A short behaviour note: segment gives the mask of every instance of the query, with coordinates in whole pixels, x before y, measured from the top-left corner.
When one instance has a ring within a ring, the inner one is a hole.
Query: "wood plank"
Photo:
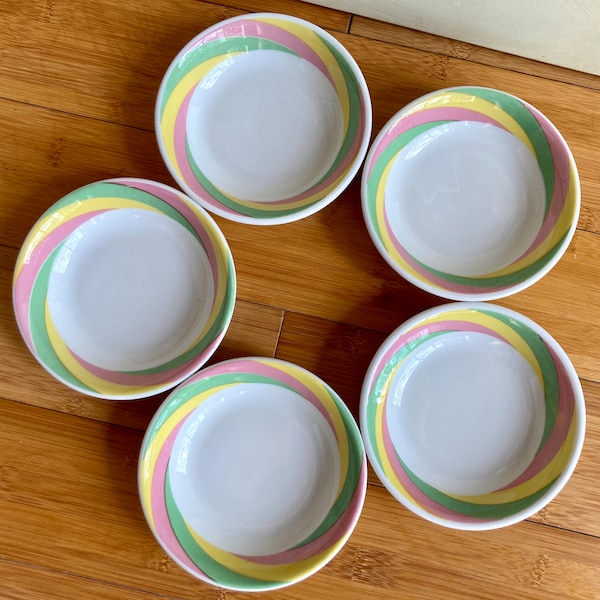
[[[37,0],[25,3],[15,2],[3,6],[4,19],[10,25],[0,29],[0,96],[63,111],[152,130],[154,103],[161,77],[180,49],[197,34],[219,21],[250,11],[288,9],[293,14],[316,22],[324,27],[346,32],[350,16],[343,12],[301,3],[261,2],[230,2],[225,6],[191,0],[164,0],[151,2],[106,0],[99,6],[94,3],[81,3],[74,11],[69,3]],[[107,28],[107,22],[116,25]],[[18,62],[20,69],[13,68]]]
[[[379,40],[426,51],[458,59],[527,74],[555,81],[563,82],[599,90],[600,86],[600,76],[573,70],[487,48],[470,43],[446,37],[435,35],[407,27],[365,17],[354,15],[352,19],[349,33],[366,38]]]
[[[380,332],[365,328],[347,325],[296,313],[286,312],[276,353],[276,357],[299,365],[315,374],[331,386],[342,398],[358,422],[361,387],[368,367],[377,350],[387,336]]]
[[[308,20],[324,28],[341,32],[347,32],[349,28],[351,19],[351,14],[342,7],[335,9],[314,4],[309,4],[303,1],[297,0],[290,0],[286,1],[278,0],[225,0],[220,4],[246,11],[259,12],[270,12],[281,13]]]
[[[546,3],[541,0],[516,0],[499,5],[492,0],[481,0],[474,2],[449,3],[442,0],[311,0],[320,5],[347,10],[368,17],[487,47],[585,72],[600,75],[600,67],[595,58],[600,48],[596,32],[600,23],[600,11],[594,3],[576,0],[565,0],[553,3]]]
[[[355,181],[343,195],[330,206],[313,216],[295,223],[273,227],[251,227],[216,218],[231,246],[238,274],[238,296],[240,300],[388,332],[412,315],[443,300],[412,287],[393,271],[377,253],[367,233],[361,213],[359,182]],[[103,177],[127,174],[169,181],[161,164],[151,133],[7,101],[0,101],[0,113],[7,116],[5,131],[13,143],[0,147],[0,168],[4,168],[0,183],[0,196],[12,201],[0,203],[0,226],[5,244],[18,247],[40,213],[62,195],[78,186]],[[522,311],[553,333],[571,356],[580,375],[591,380],[600,380],[600,347],[593,336],[600,326],[598,311],[600,271],[600,252],[595,234],[579,230],[564,258],[543,280],[531,288],[499,303]],[[587,189],[598,188],[593,195],[584,196],[584,223],[596,227],[600,222],[600,212],[593,204],[600,196],[600,185],[590,183]],[[37,132],[35,145],[25,133],[31,126]],[[287,245],[281,240],[294,240]]]
[[[148,178],[171,184],[173,183],[162,161],[152,132],[116,125],[15,102],[0,99],[0,116],[6,141],[0,147],[0,230],[2,245],[18,248],[34,223],[45,210],[64,195],[81,186],[105,178],[124,176]]]
[[[0,593],[3,600],[99,600],[121,600],[125,598],[129,600],[155,600],[158,596],[150,593],[114,585],[96,580],[4,560],[0,560]]]
[[[13,564],[21,563],[148,593],[186,599],[215,600],[224,598],[221,591],[195,581],[167,558],[154,541],[142,517],[136,490],[136,458],[141,438],[141,432],[0,399],[0,433],[2,437],[0,499],[0,536],[3,540],[0,558]],[[462,599],[467,598],[587,599],[598,597],[600,576],[599,538],[528,522],[501,530],[479,533],[454,531],[430,524],[406,511],[380,486],[369,486],[365,507],[356,530],[346,547],[327,567],[304,582],[273,595],[282,600],[304,597],[390,598],[405,597]],[[253,594],[226,593],[227,599],[249,599]]]
[[[0,246],[0,352],[3,357],[3,368],[0,372],[1,395],[5,398],[48,408],[67,413],[144,430],[152,416],[168,392],[139,401],[106,401],[89,397],[68,388],[49,375],[36,361],[29,352],[21,338],[14,317],[11,294],[12,269],[16,259],[16,251]],[[246,355],[274,356],[283,315],[280,310],[238,300],[236,304],[231,324],[221,345],[207,364]]]
[[[336,390],[350,409],[358,422],[360,395],[363,380],[372,358],[384,339],[383,335],[372,330],[336,323],[288,312],[285,317],[276,354],[278,358],[296,363],[319,376]],[[568,484],[554,501],[534,517],[535,521],[590,534],[600,537],[600,523],[596,517],[600,510],[600,497],[594,492],[595,484],[600,478],[600,465],[595,458],[600,452],[600,384],[583,380],[587,414],[587,434],[583,452],[576,470]],[[370,483],[378,484],[376,476],[370,470]]]
[[[353,581],[353,597],[390,599],[395,598],[471,600],[572,599],[600,598],[600,559],[597,552],[598,539],[526,522],[507,528],[486,532],[463,532],[441,528],[408,513],[382,488],[369,485],[363,517],[345,550],[328,570],[323,570],[323,578],[333,586],[336,580],[328,578],[331,571]]]

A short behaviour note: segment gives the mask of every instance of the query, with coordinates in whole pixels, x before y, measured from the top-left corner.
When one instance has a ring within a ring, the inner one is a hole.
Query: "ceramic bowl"
[[[175,386],[202,366],[220,343],[231,320],[235,300],[236,278],[231,253],[221,232],[208,213],[175,189],[147,180],[122,178],[96,182],[76,190],[64,197],[43,214],[27,236],[17,260],[13,282],[13,297],[16,320],[27,346],[39,363],[61,382],[82,393],[108,399],[134,399],[152,395]]]
[[[214,25],[190,41],[175,58],[166,72],[158,93],[155,115],[155,125],[159,147],[166,165],[177,182],[187,194],[208,210],[235,221],[257,224],[277,224],[296,220],[316,212],[334,200],[345,189],[359,169],[365,156],[371,133],[371,102],[365,79],[351,55],[333,36],[307,21],[280,14],[259,13],[235,17]]]
[[[363,170],[362,189],[363,214],[374,245],[394,270],[416,286],[441,297],[457,300],[493,300],[523,290],[543,277],[562,257],[575,231],[580,208],[580,187],[577,169],[569,147],[555,126],[538,110],[526,102],[501,91],[478,87],[456,87],[433,92],[416,100],[401,110],[384,126],[371,147]]]
[[[366,489],[366,458],[358,426],[342,401],[330,387],[303,368],[275,359],[253,357],[230,360],[206,368],[174,390],[157,412],[147,430],[141,450],[138,477],[141,501],[148,524],[163,549],[175,562],[198,579],[223,588],[248,591],[259,591],[283,587],[304,579],[329,562],[342,547],[353,530],[362,508]]]
[[[505,527],[527,518],[548,504],[563,488],[576,466],[584,441],[585,409],[581,385],[569,358],[554,339],[537,324],[517,312],[486,303],[457,302],[429,310],[412,318],[393,332],[378,351],[367,372],[361,396],[361,428],[369,460],[381,481],[404,506],[427,520],[456,529],[479,530]]]

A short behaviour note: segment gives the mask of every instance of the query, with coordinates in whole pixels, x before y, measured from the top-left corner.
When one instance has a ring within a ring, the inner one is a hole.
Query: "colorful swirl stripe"
[[[163,546],[180,565],[206,581],[233,589],[250,590],[264,590],[283,586],[305,577],[330,560],[344,544],[352,531],[361,510],[366,488],[366,461],[360,433],[352,416],[333,390],[309,373],[291,364],[273,359],[249,358],[224,362],[205,369],[175,390],[158,411],[148,429],[142,446],[139,470],[140,497],[149,525]],[[171,493],[168,475],[169,456],[178,433],[187,419],[201,404],[224,388],[250,383],[264,383],[289,389],[299,394],[319,410],[329,424],[336,438],[340,455],[340,483],[336,498],[327,516],[318,528],[298,546],[273,555],[247,557],[224,551],[211,544],[196,533],[183,518]]]
[[[377,237],[392,261],[417,282],[455,293],[473,294],[500,291],[530,279],[552,263],[571,238],[576,224],[579,207],[579,188],[577,170],[573,159],[560,134],[547,118],[532,106],[508,94],[485,88],[451,88],[430,95],[406,110],[389,126],[371,149],[366,168],[365,210]],[[395,235],[389,222],[386,207],[386,188],[391,167],[404,147],[418,136],[433,128],[455,121],[469,121],[485,123],[502,129],[514,135],[524,143],[538,162],[546,190],[546,205],[543,223],[537,237],[518,260],[506,267],[484,276],[472,277],[457,276],[428,267],[406,251]]]
[[[505,518],[532,505],[548,490],[562,473],[570,459],[578,424],[575,409],[575,394],[569,376],[556,353],[539,335],[525,324],[493,310],[464,309],[434,315],[424,319],[395,339],[389,349],[379,357],[371,373],[366,412],[367,434],[371,442],[376,462],[396,492],[428,513],[443,519],[467,523]],[[536,374],[543,390],[546,411],[544,432],[536,455],[525,471],[504,488],[483,495],[461,496],[448,494],[431,486],[412,473],[395,450],[387,425],[386,410],[390,383],[403,362],[415,349],[436,337],[455,331],[477,332],[499,339],[511,346],[525,358]]]
[[[113,397],[135,397],[141,394],[148,395],[172,386],[201,366],[215,350],[224,335],[232,315],[235,298],[235,272],[231,255],[225,241],[208,215],[174,190],[148,181],[122,178],[90,184],[67,195],[42,215],[26,239],[16,264],[13,281],[13,295],[16,318],[23,337],[30,350],[49,371],[68,385],[90,394]],[[203,329],[186,351],[176,358],[154,368],[131,372],[110,371],[91,364],[70,350],[61,338],[54,325],[47,301],[49,280],[56,257],[73,232],[87,221],[106,212],[125,208],[151,211],[163,214],[176,221],[193,234],[206,253],[213,275],[213,307]]]
[[[289,215],[316,203],[339,186],[355,166],[366,131],[370,126],[370,102],[365,98],[346,56],[329,40],[307,25],[292,19],[270,16],[255,16],[225,22],[208,31],[186,49],[183,56],[173,64],[165,76],[157,105],[157,132],[167,158],[179,182],[192,193],[203,199],[207,206],[217,208],[231,214],[239,214],[254,218],[273,218]],[[342,112],[344,128],[343,141],[332,166],[319,182],[309,190],[287,199],[265,203],[249,201],[229,195],[212,184],[194,160],[187,143],[186,122],[191,97],[196,87],[208,73],[222,62],[239,54],[262,50],[270,50],[291,53],[311,63],[329,80],[337,94]]]

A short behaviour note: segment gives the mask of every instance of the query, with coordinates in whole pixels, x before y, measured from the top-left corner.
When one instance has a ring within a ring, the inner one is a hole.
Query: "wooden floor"
[[[160,80],[171,59],[190,38],[217,21],[247,11],[276,11],[305,18],[329,30],[348,48],[364,71],[374,101],[374,132],[405,103],[436,88],[464,84],[491,86],[518,95],[538,107],[557,125],[571,146],[580,171],[583,201],[579,228],[565,257],[539,284],[499,303],[525,313],[551,332],[569,354],[582,380],[588,409],[588,432],[582,458],[568,486],[548,507],[528,521],[506,529],[482,533],[457,532],[429,524],[403,509],[371,475],[366,502],[358,527],[341,553],[319,573],[292,588],[267,594],[272,599],[556,599],[600,599],[600,195],[600,79],[292,0],[226,0],[221,4],[192,0],[4,0],[0,6],[0,353],[0,598],[7,600],[64,600],[243,599],[250,595],[228,592],[199,583],[170,561],[155,542],[143,518],[137,496],[136,465],[142,434],[162,398],[126,403],[95,400],[73,392],[52,379],[30,356],[18,334],[11,307],[11,276],[18,249],[37,217],[63,194],[103,177],[136,176],[173,184],[162,163],[153,133],[153,104]],[[442,302],[402,281],[379,257],[362,222],[358,181],[322,212],[294,224],[255,228],[217,219],[230,244],[238,273],[238,297],[232,326],[212,362],[241,355],[277,356],[310,369],[337,390],[356,415],[361,382],[372,355],[389,332],[411,315]]]

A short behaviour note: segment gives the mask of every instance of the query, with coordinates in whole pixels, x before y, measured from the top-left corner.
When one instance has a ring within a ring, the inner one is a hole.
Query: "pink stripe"
[[[188,568],[199,575],[207,581],[212,581],[207,575],[203,573],[189,557],[181,546],[171,526],[167,511],[165,494],[164,490],[170,454],[177,435],[184,424],[185,419],[181,419],[166,440],[159,453],[152,477],[151,490],[151,510],[154,520],[156,533],[172,554]]]
[[[25,340],[30,349],[34,349],[29,324],[29,306],[34,285],[39,272],[50,255],[56,248],[60,244],[80,226],[96,216],[106,212],[106,210],[98,210],[76,216],[66,221],[41,240],[35,247],[24,264],[14,284],[13,294],[16,317]],[[37,226],[34,230],[39,233]]]
[[[288,203],[303,200],[318,193],[342,176],[349,168],[355,159],[363,137],[365,128],[364,117],[364,113],[361,113],[360,122],[355,135],[353,141],[344,158],[333,173],[325,180],[321,184],[293,197],[281,201],[281,203]]]
[[[186,148],[186,124],[190,101],[194,90],[192,89],[185,97],[176,116],[174,132],[174,138],[175,160],[181,172],[183,179],[188,187],[203,200],[212,206],[216,207],[233,214],[236,212],[223,205],[216,201],[212,195],[207,191],[197,179],[190,165]]]
[[[367,470],[366,461],[363,460],[359,480],[355,491],[345,511],[334,525],[317,539],[305,545],[276,554],[267,556],[248,556],[238,555],[243,559],[259,564],[268,565],[279,565],[290,564],[310,558],[330,548],[346,534],[355,527],[361,512],[366,491],[367,479]]]
[[[188,51],[188,52],[210,42],[227,38],[246,37],[257,37],[273,41],[284,46],[311,63],[328,79],[335,89],[335,84],[329,72],[320,57],[308,44],[284,28],[286,21],[282,19],[282,27],[256,20],[244,19],[227,23],[201,37]],[[319,36],[315,31],[314,35]]]
[[[466,121],[479,122],[496,126],[502,129],[506,130],[506,128],[493,119],[483,114],[471,109],[454,107],[445,107],[443,108],[435,108],[423,109],[417,112],[404,117],[399,118],[380,140],[371,157],[369,163],[368,176],[370,176],[375,164],[387,147],[399,136],[414,127],[429,123],[440,121]]]
[[[565,143],[558,132],[542,113],[529,104],[524,103],[535,118],[545,135],[553,157],[555,176],[554,187],[549,211],[535,239],[530,246],[519,258],[523,258],[532,252],[546,239],[562,213],[570,180],[570,159],[564,147]],[[392,141],[407,130],[425,123],[441,120],[463,120],[476,121],[491,124],[506,130],[507,129],[492,119],[475,111],[462,108],[436,108],[434,109],[425,109],[407,117],[399,119],[381,139],[369,161],[368,176],[370,176],[377,161]],[[439,285],[449,290],[470,293],[480,292],[481,288],[451,283],[426,271],[406,253],[392,231],[386,213],[385,218],[386,228],[394,243],[395,248],[412,268],[428,281],[435,285]],[[487,291],[503,289],[508,285],[497,288],[486,288]]]
[[[176,191],[156,185],[149,181],[142,181],[133,179],[121,178],[108,181],[120,185],[124,185],[144,191],[162,200],[177,210],[188,222],[193,228],[201,240],[208,257],[213,276],[214,292],[216,295],[218,287],[218,276],[219,270],[213,241],[204,224],[192,210],[181,196]]]
[[[574,416],[575,404],[574,392],[566,372],[554,350],[548,345],[548,349],[552,356],[558,377],[559,389],[559,405],[555,424],[551,433],[544,445],[524,472],[503,489],[509,489],[519,485],[532,478],[551,462],[559,453],[565,442]]]
[[[525,103],[525,105],[535,118],[543,131],[549,146],[552,156],[554,168],[554,187],[549,210],[535,240],[520,258],[529,254],[537,248],[548,236],[558,220],[563,210],[567,196],[571,175],[570,157],[565,147],[566,143],[558,132],[542,113],[530,105]]]
[[[384,212],[384,223],[389,236],[395,249],[411,268],[415,271],[427,282],[431,284],[450,291],[465,293],[481,294],[483,290],[487,293],[504,289],[510,286],[510,283],[504,286],[485,287],[471,286],[453,282],[442,277],[440,277],[428,271],[407,252],[396,237],[392,229],[386,212]]]
[[[404,470],[397,457],[389,432],[387,424],[387,418],[382,419],[382,432],[386,456],[388,459],[395,474],[405,489],[410,495],[413,501],[430,513],[437,516],[450,519],[456,521],[473,523],[487,521],[483,519],[466,516],[446,508],[433,500],[426,495],[413,483]]]
[[[211,193],[206,190],[198,180],[191,167],[186,147],[187,127],[187,115],[194,90],[191,90],[184,99],[176,117],[174,129],[174,137],[175,159],[184,180],[191,190],[209,204],[236,215],[239,211],[232,210],[215,199]],[[344,174],[356,158],[365,130],[364,106],[359,124],[351,145],[342,161],[331,175],[319,185],[292,197],[268,203],[272,205],[284,205],[303,200],[318,193]],[[237,200],[233,197],[232,201]]]
[[[252,360],[234,360],[212,366],[200,373],[189,381],[192,383],[204,379],[211,376],[222,374],[228,375],[234,373],[249,373],[259,375],[276,380],[287,385],[293,389],[312,404],[321,414],[326,419],[334,434],[336,433],[333,423],[329,414],[317,396],[308,388],[297,379],[276,367]]]
[[[214,340],[201,352],[195,355],[189,360],[183,364],[170,370],[147,374],[141,374],[107,370],[92,364],[79,356],[72,353],[73,357],[91,374],[105,381],[120,385],[137,387],[138,386],[149,386],[162,384],[175,383],[181,380],[190,374],[194,373],[199,367],[203,365],[214,352],[225,334],[224,330],[218,337]]]
[[[496,331],[490,328],[466,320],[448,319],[440,322],[429,323],[412,328],[397,338],[391,346],[377,362],[377,366],[371,381],[375,381],[381,374],[383,370],[395,354],[404,347],[417,339],[431,334],[440,332],[463,331],[480,333],[488,335],[510,344],[507,340]]]

